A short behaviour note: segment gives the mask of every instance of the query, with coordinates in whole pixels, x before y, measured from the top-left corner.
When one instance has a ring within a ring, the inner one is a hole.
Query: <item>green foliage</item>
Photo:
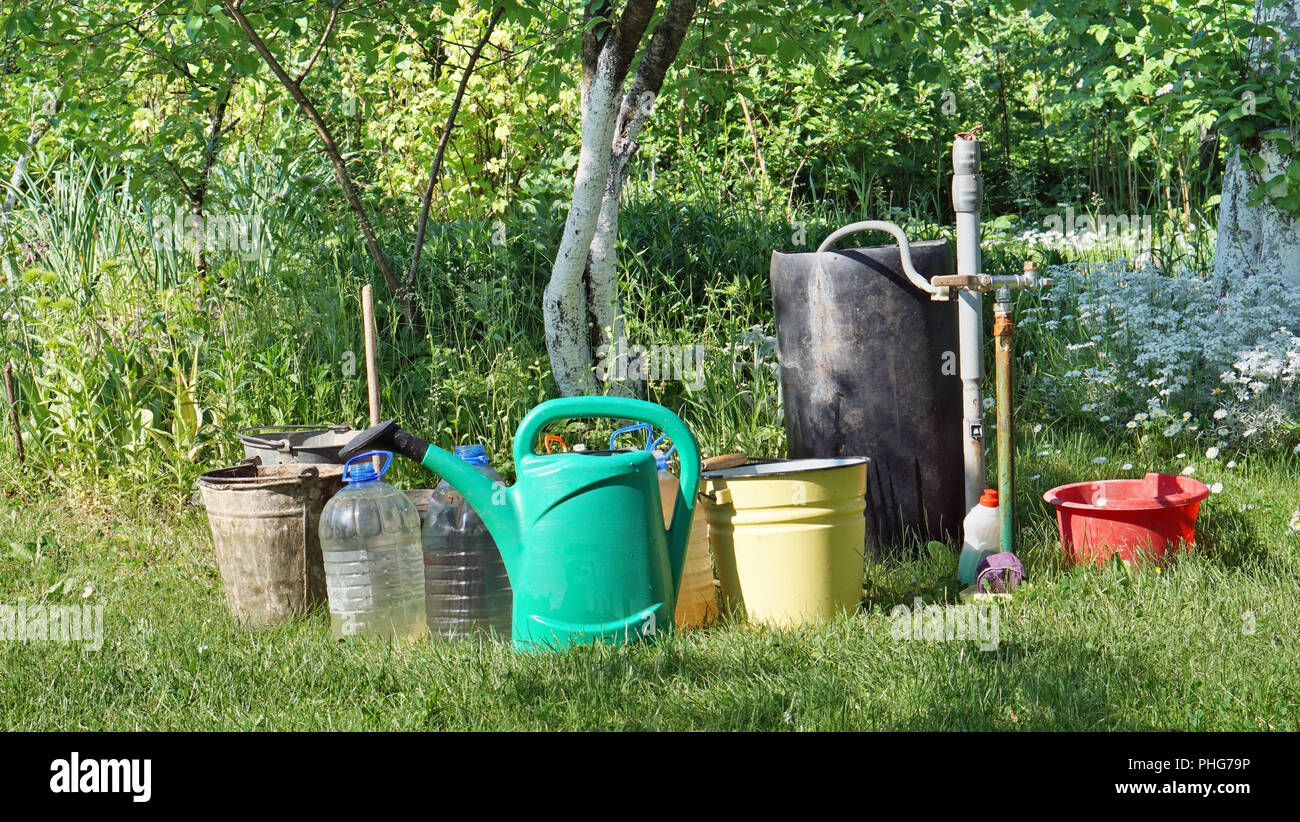
[[[620,240],[628,328],[639,342],[701,342],[714,354],[703,391],[656,383],[649,395],[683,411],[712,450],[782,451],[774,362],[763,351],[773,331],[765,273],[771,248],[807,247],[838,224],[869,216],[894,218],[918,238],[943,235],[933,226],[949,222],[948,166],[952,135],[982,123],[989,236],[1000,239],[1059,203],[1078,203],[1080,211],[1152,214],[1171,235],[1205,236],[1219,189],[1223,153],[1233,141],[1290,152],[1290,63],[1274,48],[1250,56],[1252,3],[1091,0],[1069,8],[1024,0],[858,3],[793,1],[702,6],[633,159]],[[0,175],[27,154],[26,139],[49,124],[17,189],[13,218],[0,232],[6,312],[5,349],[18,365],[24,422],[33,453],[55,476],[110,475],[129,485],[160,475],[170,494],[185,488],[198,467],[236,458],[233,430],[249,424],[365,420],[364,393],[343,363],[361,351],[357,290],[376,276],[312,128],[220,3],[19,3],[0,15]],[[565,213],[577,151],[579,3],[545,7],[510,1],[473,77],[449,144],[415,288],[425,335],[408,334],[381,285],[380,322],[385,410],[445,445],[482,438],[501,455],[521,413],[551,392],[539,305]],[[410,253],[416,205],[468,53],[490,10],[453,2],[339,6],[298,0],[248,9],[252,25],[329,124],[395,269]],[[258,242],[254,254],[213,250],[202,278],[194,250],[169,241],[196,191],[205,186],[203,212],[212,219],[236,218]],[[1286,209],[1299,174],[1284,164],[1264,191]],[[1184,252],[1193,270],[1206,264],[1203,242],[1185,249],[1162,239],[1164,258]],[[1004,242],[988,255],[989,269],[1017,264]],[[228,108],[215,142],[211,126],[217,102],[228,97]]]
[[[1294,41],[1300,31],[1287,31],[1277,20],[1253,20],[1254,0],[1228,0],[1213,4],[1172,0],[1135,4],[1114,0],[1094,0],[1065,7],[1042,2],[1037,9],[1052,19],[1047,31],[1058,34],[1079,55],[1087,85],[1078,92],[1078,97],[1106,95],[1122,105],[1123,127],[1131,133],[1130,154],[1154,157],[1159,176],[1186,185],[1190,172],[1186,152],[1168,151],[1168,145],[1192,145],[1214,134],[1228,146],[1241,147],[1255,172],[1266,171],[1264,145],[1269,143],[1283,159],[1279,169],[1262,179],[1251,196],[1255,204],[1266,200],[1283,211],[1300,216],[1300,162],[1291,162],[1296,131],[1297,48]],[[1266,12],[1278,3],[1264,3]]]

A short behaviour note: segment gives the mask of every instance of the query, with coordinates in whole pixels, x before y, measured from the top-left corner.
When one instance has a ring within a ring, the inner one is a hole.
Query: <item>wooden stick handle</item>
[[[365,348],[365,363],[367,380],[370,424],[374,425],[380,423],[380,401],[377,366],[377,338],[374,314],[374,301],[372,285],[364,285],[362,291],[363,324]]]
[[[374,312],[373,286],[366,284],[362,290],[363,330],[365,339],[365,362],[367,381],[370,424],[375,425],[381,421],[380,399],[377,363],[377,336]],[[376,471],[382,470],[382,457],[377,456],[371,459]]]
[[[706,471],[726,469],[743,465],[748,461],[748,456],[743,453],[732,453],[734,454],[719,455],[705,459],[702,463],[702,470]]]

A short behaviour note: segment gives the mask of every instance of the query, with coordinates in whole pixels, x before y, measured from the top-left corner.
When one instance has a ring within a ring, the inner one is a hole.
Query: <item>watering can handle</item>
[[[562,452],[567,452],[569,449],[566,442],[560,435],[549,434],[544,437],[544,446],[547,453],[553,453],[552,448],[552,444],[558,444]]]
[[[668,539],[674,579],[680,581],[680,573],[696,501],[696,492],[700,477],[700,453],[695,439],[683,421],[662,405],[632,398],[601,396],[581,396],[549,400],[535,407],[521,422],[514,441],[514,462],[519,466],[530,455],[541,431],[550,423],[581,417],[624,419],[649,424],[667,434],[678,447],[681,471],[678,495]]]
[[[849,235],[865,231],[881,231],[891,234],[898,243],[903,271],[911,283],[919,289],[931,295],[932,299],[947,299],[949,295],[947,288],[935,286],[915,269],[911,255],[909,241],[901,228],[892,222],[873,220],[852,223],[840,228],[828,235],[816,250],[818,254],[830,250],[838,240]]]

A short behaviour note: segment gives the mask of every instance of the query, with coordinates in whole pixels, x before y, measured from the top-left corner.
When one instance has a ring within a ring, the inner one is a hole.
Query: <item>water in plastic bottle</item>
[[[422,639],[427,634],[420,540],[420,520],[416,507],[403,492],[382,481],[393,456],[391,452],[379,451],[358,455],[345,463],[343,488],[324,507],[320,521],[320,537],[331,616],[331,630],[335,638],[354,635],[380,637],[400,643]],[[388,461],[376,472],[371,458],[382,455]]]
[[[435,488],[427,511],[423,532],[424,574],[428,630],[433,638],[455,639],[494,632],[507,642],[511,635],[512,602],[513,594],[503,561],[495,543],[481,519],[460,493],[444,480]],[[488,464],[488,459],[483,445],[457,446],[455,453],[500,484],[502,478]]]
[[[968,586],[974,584],[976,571],[981,561],[987,556],[1000,551],[1000,538],[998,500],[998,491],[986,488],[977,505],[968,514],[963,523],[963,547],[960,554],[958,569],[958,578],[961,583]]]
[[[670,529],[680,484],[679,479],[668,469],[668,456],[659,450],[653,451],[656,461],[658,476],[660,496],[665,529]]]

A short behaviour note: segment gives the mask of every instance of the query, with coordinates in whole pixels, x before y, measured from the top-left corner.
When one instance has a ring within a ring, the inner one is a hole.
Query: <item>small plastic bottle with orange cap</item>
[[[981,496],[978,504],[972,508],[963,521],[963,545],[960,555],[958,567],[958,578],[962,585],[968,586],[974,584],[976,571],[981,561],[986,557],[1000,551],[1000,539],[998,501],[998,492],[993,489],[986,489]]]

